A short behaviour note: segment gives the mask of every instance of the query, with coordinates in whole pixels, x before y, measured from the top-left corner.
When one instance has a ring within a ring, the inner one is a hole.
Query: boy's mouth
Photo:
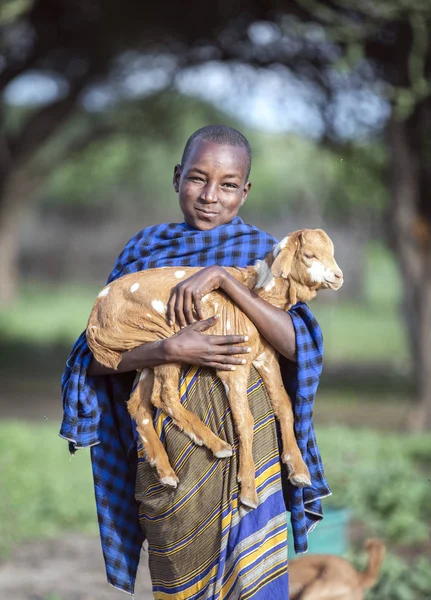
[[[216,216],[217,216],[218,213],[217,212],[205,210],[200,208],[196,208],[196,210],[198,213],[198,214],[203,216],[206,218],[210,218]]]

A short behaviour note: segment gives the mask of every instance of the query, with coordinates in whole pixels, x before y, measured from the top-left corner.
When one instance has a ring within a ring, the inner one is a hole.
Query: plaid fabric
[[[308,549],[308,534],[323,517],[321,500],[332,493],[325,478],[320,453],[318,448],[312,419],[314,399],[316,394],[322,369],[323,347],[323,336],[319,325],[306,304],[298,303],[289,310],[295,328],[297,351],[297,362],[293,363],[281,357],[280,364],[284,384],[293,403],[295,436],[297,440],[298,446],[310,472],[312,483],[312,487],[302,488],[296,488],[288,480],[286,475],[283,479],[286,505],[291,514],[291,521],[295,552],[304,554]]]
[[[70,450],[91,446],[91,452],[99,526],[108,579],[111,584],[125,591],[133,593],[143,536],[138,517],[138,507],[134,497],[136,470],[136,444],[125,402],[129,397],[134,377],[131,373],[92,378],[86,374],[92,356],[83,333],[77,340],[68,359],[62,381],[63,415],[60,436],[69,441]],[[236,217],[232,222],[209,231],[195,230],[184,223],[156,225],[143,230],[131,239],[118,259],[107,282],[123,275],[145,269],[166,266],[205,266],[216,264],[223,266],[246,266],[263,257],[277,243],[274,238]],[[297,336],[297,364],[283,361],[283,372],[286,386],[294,402],[295,424],[298,442],[312,476],[313,487],[302,490],[295,489],[284,476],[284,489],[286,504],[291,513],[296,552],[307,551],[307,534],[322,517],[320,498],[330,494],[315,438],[312,420],[312,406],[321,371],[323,346],[320,328],[306,305],[298,304],[290,310]]]

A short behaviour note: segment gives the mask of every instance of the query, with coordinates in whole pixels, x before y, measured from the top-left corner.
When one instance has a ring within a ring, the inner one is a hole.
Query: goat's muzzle
[[[343,275],[343,271],[342,273],[341,269],[337,269],[332,272],[333,276],[331,279],[327,278],[324,280],[327,286],[331,289],[335,291],[341,288],[344,282]]]

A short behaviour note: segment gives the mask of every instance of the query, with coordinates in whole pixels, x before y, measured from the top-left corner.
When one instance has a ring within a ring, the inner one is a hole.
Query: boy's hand
[[[203,297],[212,291],[222,288],[227,274],[223,268],[218,266],[211,266],[202,269],[195,274],[178,284],[173,290],[167,306],[167,319],[171,327],[175,322],[182,328],[196,321],[192,310],[194,310],[199,320],[203,320],[201,301]]]
[[[239,356],[250,352],[252,348],[237,345],[247,341],[249,337],[242,335],[211,335],[202,333],[216,323],[217,315],[206,320],[196,322],[186,327],[163,342],[168,362],[178,362],[223,370],[234,370],[236,365],[245,364],[245,359]]]

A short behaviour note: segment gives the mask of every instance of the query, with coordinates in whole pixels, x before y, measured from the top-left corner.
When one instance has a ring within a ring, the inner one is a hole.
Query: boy
[[[286,501],[294,517],[295,549],[306,550],[307,531],[321,515],[319,499],[330,493],[324,478],[311,424],[310,401],[296,404],[296,431],[301,433],[303,455],[312,464],[313,488],[293,490],[282,474],[275,421],[266,391],[255,369],[250,374],[248,398],[255,422],[254,454],[260,506],[252,511],[239,505],[236,475],[236,453],[229,459],[216,459],[205,449],[194,446],[163,413],[156,411],[153,420],[181,482],[176,491],[160,486],[139,445],[137,453],[125,403],[129,396],[135,369],[178,361],[185,364],[181,383],[182,402],[235,448],[236,437],[224,390],[212,369],[231,369],[241,362],[245,340],[240,331],[228,336],[205,335],[213,320],[200,320],[200,303],[203,295],[220,288],[246,313],[262,334],[286,360],[286,382],[292,397],[314,396],[320,374],[322,345],[319,327],[305,305],[297,305],[287,313],[266,302],[228,275],[222,266],[247,266],[270,251],[277,240],[244,222],[237,215],[250,190],[251,148],[242,134],[225,126],[209,126],[195,132],[187,141],[181,163],[175,166],[173,182],[185,223],[154,226],[138,233],[125,247],[108,281],[141,269],[165,266],[200,266],[204,268],[174,288],[166,316],[183,328],[171,338],[142,346],[124,354],[117,371],[107,369],[92,359],[83,334],[76,344],[63,379],[65,415],[61,434],[75,446],[91,445],[101,535],[109,582],[132,593],[140,547],[145,536],[149,545],[149,564],[155,598],[213,599],[221,597],[283,600],[288,599]]]

